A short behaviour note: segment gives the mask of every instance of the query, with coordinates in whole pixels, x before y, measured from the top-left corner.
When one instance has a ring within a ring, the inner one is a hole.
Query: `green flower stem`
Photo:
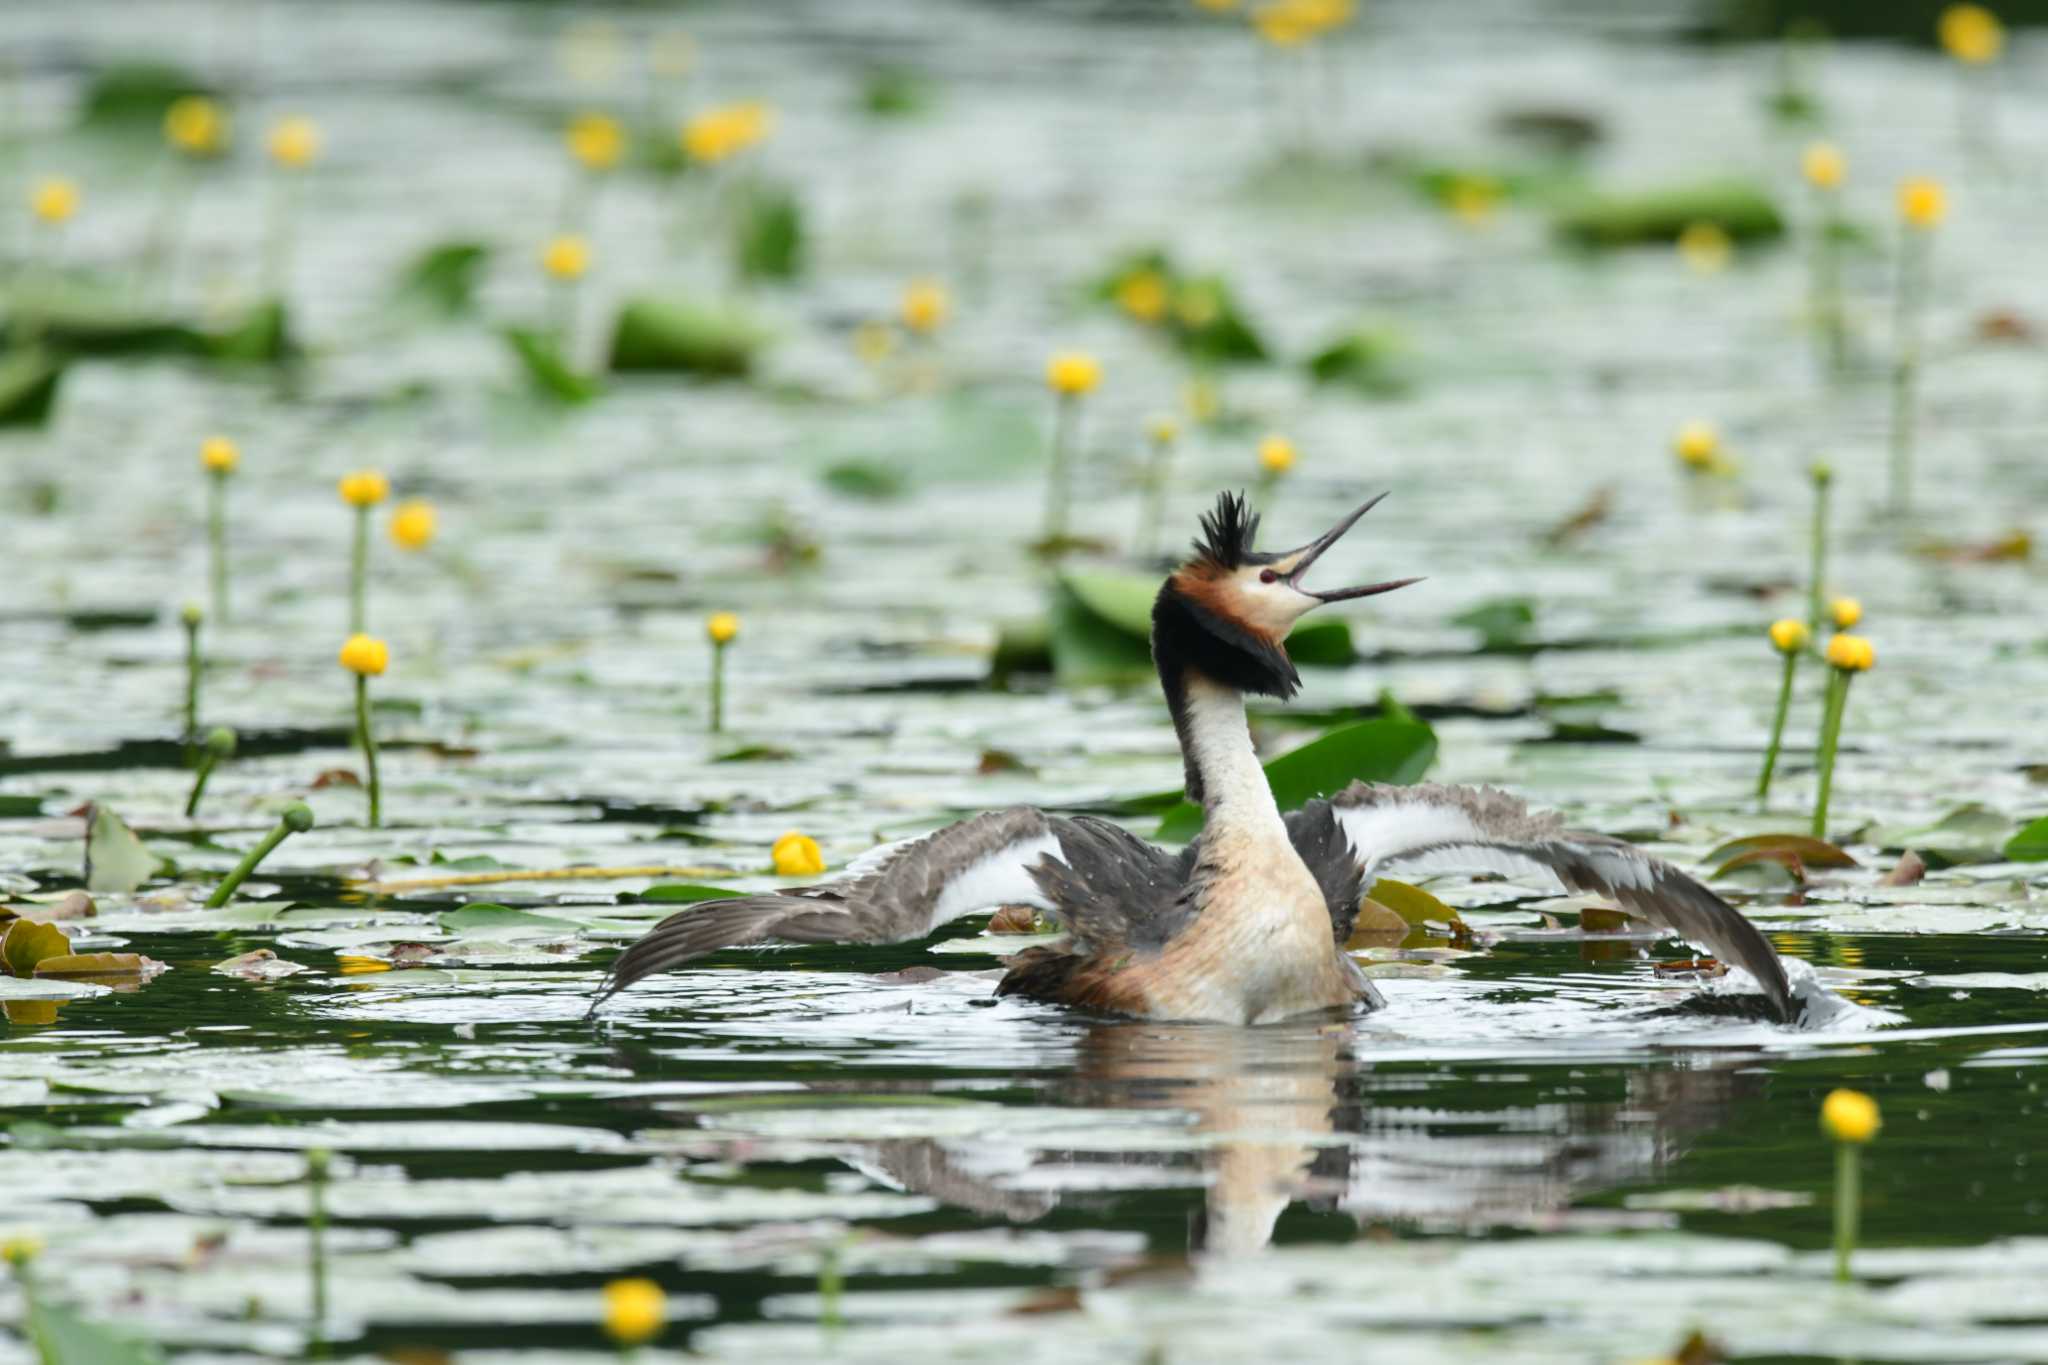
[[[1169,437],[1153,440],[1150,458],[1143,473],[1139,525],[1132,547],[1138,558],[1149,557],[1157,549],[1163,517],[1170,465],[1174,441]]]
[[[200,633],[203,618],[196,605],[187,607],[182,618],[186,636],[186,682],[184,706],[184,735],[188,764],[198,757],[194,747],[198,743],[199,704],[203,667]]]
[[[1067,538],[1069,492],[1069,463],[1079,415],[1079,396],[1072,394],[1062,394],[1058,397],[1047,485],[1042,541],[1056,551],[1058,544]]]
[[[1839,191],[1815,186],[1817,234],[1813,246],[1813,275],[1811,307],[1818,333],[1824,372],[1831,381],[1838,383],[1847,376],[1847,335],[1841,281]]]
[[[1817,639],[1821,630],[1827,542],[1829,492],[1831,485],[1831,472],[1827,465],[1816,464],[1811,471],[1814,493],[1810,540],[1811,559],[1807,626],[1811,635]]]
[[[371,507],[367,505],[356,506],[351,559],[349,630],[351,634],[365,633],[366,628],[366,585],[370,538]]]
[[[224,623],[229,619],[228,598],[228,576],[226,552],[226,499],[228,476],[225,472],[216,472],[209,475],[208,513],[209,570],[213,611],[216,619]]]
[[[278,823],[257,846],[251,849],[208,898],[205,908],[219,908],[225,905],[235,891],[267,856],[290,834],[309,830],[315,821],[312,812],[303,802],[294,802],[286,807]]]
[[[1800,651],[1795,650],[1784,653],[1781,679],[1770,737],[1758,783],[1756,795],[1759,803],[1765,802],[1779,756],[1800,655]]]
[[[723,731],[725,687],[724,683],[726,644],[714,643],[711,667],[710,688],[710,732],[717,735]]]
[[[207,735],[207,742],[201,753],[193,786],[183,811],[188,819],[196,817],[205,787],[215,768],[233,753],[236,742],[235,732],[225,727],[217,727]]]
[[[356,693],[355,702],[358,739],[364,754],[366,770],[366,789],[368,797],[368,824],[372,829],[381,826],[381,792],[377,761],[377,750],[371,720],[367,675],[357,674],[356,679]]]
[[[1857,1143],[1841,1142],[1837,1144],[1836,1176],[1834,1198],[1834,1232],[1835,1278],[1840,1284],[1851,1281],[1851,1258],[1856,1244],[1860,1209],[1860,1149]]]
[[[325,1148],[312,1148],[306,1153],[306,1174],[309,1209],[308,1219],[311,1314],[310,1334],[318,1352],[324,1354],[324,1330],[328,1313],[327,1265],[324,1245],[326,1221],[325,1190],[331,1157]]]
[[[1927,231],[1907,227],[1902,243],[1897,286],[1891,394],[1890,487],[1889,510],[1901,520],[1910,514],[1914,449],[1917,435],[1917,407],[1916,396],[1919,362],[1919,326],[1928,266]]]
[[[843,1243],[835,1242],[822,1249],[818,1280],[821,1329],[828,1334],[836,1333],[843,1325],[841,1304],[844,1286]]]
[[[1827,813],[1831,794],[1833,771],[1846,704],[1850,675],[1845,669],[1831,668],[1825,701],[1817,761],[1818,773],[1818,787],[1811,829],[1814,838],[1825,838]]]

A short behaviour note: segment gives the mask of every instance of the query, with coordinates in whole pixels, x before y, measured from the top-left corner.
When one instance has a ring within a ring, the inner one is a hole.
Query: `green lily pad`
[[[2044,816],[2021,828],[2003,847],[2002,853],[2005,858],[2012,861],[2048,861],[2048,816]]]
[[[0,426],[42,426],[47,422],[54,407],[64,374],[64,362],[40,347],[23,347],[0,353]]]
[[[448,318],[472,312],[483,272],[490,262],[491,249],[485,242],[456,240],[433,244],[413,259],[399,276],[395,292],[401,300],[415,303]]]
[[[165,1357],[153,1343],[124,1335],[84,1318],[68,1306],[50,1302],[40,1294],[30,1301],[26,1327],[44,1365],[163,1365]]]
[[[1266,776],[1281,809],[1295,809],[1310,800],[1337,792],[1355,780],[1411,785],[1425,774],[1435,758],[1437,743],[1432,728],[1418,721],[1379,718],[1341,727],[1264,765]],[[1186,842],[1201,830],[1204,815],[1200,807],[1184,800],[1167,811],[1155,836],[1165,842]]]
[[[1675,242],[1687,227],[1700,223],[1714,223],[1738,243],[1777,239],[1785,230],[1784,220],[1768,193],[1759,185],[1740,179],[1723,179],[1623,193],[1588,193],[1569,202],[1554,215],[1553,226],[1561,237],[1579,246],[1610,248]]]
[[[651,903],[691,903],[703,901],[732,898],[736,894],[732,889],[703,885],[667,883],[650,886],[640,893],[639,900]]]
[[[614,371],[691,373],[732,378],[745,377],[769,338],[766,329],[749,315],[731,308],[713,308],[683,298],[643,296],[628,300],[618,316],[610,346],[608,365]]]
[[[1089,682],[1140,680],[1152,674],[1150,642],[1152,604],[1161,583],[1160,575],[1103,570],[1063,573],[1055,590],[1052,617],[1051,645],[1055,672],[1064,686]],[[1296,664],[1343,666],[1355,661],[1356,653],[1349,624],[1340,618],[1301,623],[1288,637],[1285,648]],[[1104,626],[1127,637],[1122,644],[1110,638]],[[1062,649],[1069,655],[1063,664]]]
[[[1370,398],[1395,398],[1410,392],[1413,381],[1401,361],[1406,347],[1398,333],[1383,327],[1360,327],[1341,334],[1311,354],[1305,363],[1306,372],[1318,384],[1341,385]]]
[[[502,905],[479,903],[442,914],[439,918],[440,927],[445,932],[471,938],[552,936],[579,933],[586,926],[574,920],[543,915]]]
[[[1873,831],[1867,836],[1871,842],[1889,851],[1914,850],[1937,866],[1993,861],[2005,856],[2002,850],[2014,834],[2014,820],[1973,801],[1951,811],[1933,824],[1917,828],[1886,827]]]

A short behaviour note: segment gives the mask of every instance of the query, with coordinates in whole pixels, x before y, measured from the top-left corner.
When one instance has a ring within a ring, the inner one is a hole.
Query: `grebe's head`
[[[1254,548],[1259,521],[1240,494],[1223,493],[1202,521],[1202,538],[1195,542],[1193,556],[1170,576],[1154,602],[1154,653],[1164,675],[1170,665],[1195,667],[1217,681],[1241,690],[1287,698],[1297,690],[1300,680],[1282,644],[1296,622],[1316,606],[1388,592],[1421,580],[1408,578],[1333,590],[1313,590],[1302,582],[1310,567],[1386,494],[1367,500],[1312,543],[1285,552],[1261,552]]]

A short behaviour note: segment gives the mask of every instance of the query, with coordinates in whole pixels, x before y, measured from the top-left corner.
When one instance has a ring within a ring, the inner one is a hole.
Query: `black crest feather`
[[[1250,510],[1243,493],[1219,493],[1215,508],[1201,517],[1202,538],[1194,545],[1196,554],[1225,570],[1232,570],[1262,558],[1253,551],[1260,520],[1259,514]]]

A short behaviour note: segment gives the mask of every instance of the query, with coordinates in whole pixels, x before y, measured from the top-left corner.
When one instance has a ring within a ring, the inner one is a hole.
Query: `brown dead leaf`
[[[1587,933],[1621,933],[1629,930],[1632,918],[1617,907],[1601,906],[1587,906],[1580,911],[1580,929]]]
[[[1916,885],[1922,881],[1927,871],[1927,865],[1921,855],[1910,849],[1904,852],[1891,872],[1880,883],[1889,887],[1903,887]]]
[[[1580,507],[1563,520],[1551,527],[1542,538],[1545,545],[1555,548],[1568,544],[1606,521],[1612,512],[1613,492],[1612,487],[1603,487],[1594,491]]]
[[[1979,316],[1976,323],[1976,334],[1979,339],[1990,342],[2029,343],[2036,339],[2035,329],[2024,315],[2009,309],[1993,309]]]
[[[45,923],[90,918],[96,914],[96,907],[90,894],[81,889],[74,889],[57,901],[43,904],[25,903],[9,907],[10,912],[22,918]]]
[[[1716,959],[1705,957],[1689,958],[1661,961],[1655,964],[1654,971],[1657,976],[1689,976],[1718,977],[1726,975],[1727,967]]]
[[[1046,1289],[1016,1305],[1009,1312],[1014,1316],[1044,1315],[1080,1311],[1082,1307],[1081,1289],[1073,1286],[1060,1286]]]
[[[1001,908],[989,918],[987,929],[990,934],[1033,934],[1041,932],[1042,928],[1037,911],[1033,907],[1021,905],[1009,905]]]
[[[309,970],[305,965],[281,959],[271,949],[257,949],[213,964],[211,971],[251,981],[271,980]]]
[[[101,953],[51,955],[37,962],[32,975],[40,979],[86,980],[122,989],[140,985],[168,969],[166,964],[137,953]]]
[[[1011,772],[1027,773],[1031,771],[1016,754],[1002,749],[990,748],[982,751],[977,762],[977,774],[985,776]]]
[[[318,790],[336,786],[361,787],[361,779],[353,769],[343,768],[327,769],[317,775],[311,784],[311,789]]]
[[[10,999],[3,1003],[5,1016],[10,1025],[25,1026],[49,1026],[57,1021],[59,1006],[66,1002],[53,999]]]
[[[1725,1348],[1718,1342],[1695,1329],[1680,1345],[1671,1358],[1675,1365],[1723,1365],[1728,1359]]]
[[[1361,901],[1351,934],[1346,944],[1347,950],[1381,947],[1387,948],[1398,947],[1408,935],[1412,927],[1397,910],[1368,897]]]

